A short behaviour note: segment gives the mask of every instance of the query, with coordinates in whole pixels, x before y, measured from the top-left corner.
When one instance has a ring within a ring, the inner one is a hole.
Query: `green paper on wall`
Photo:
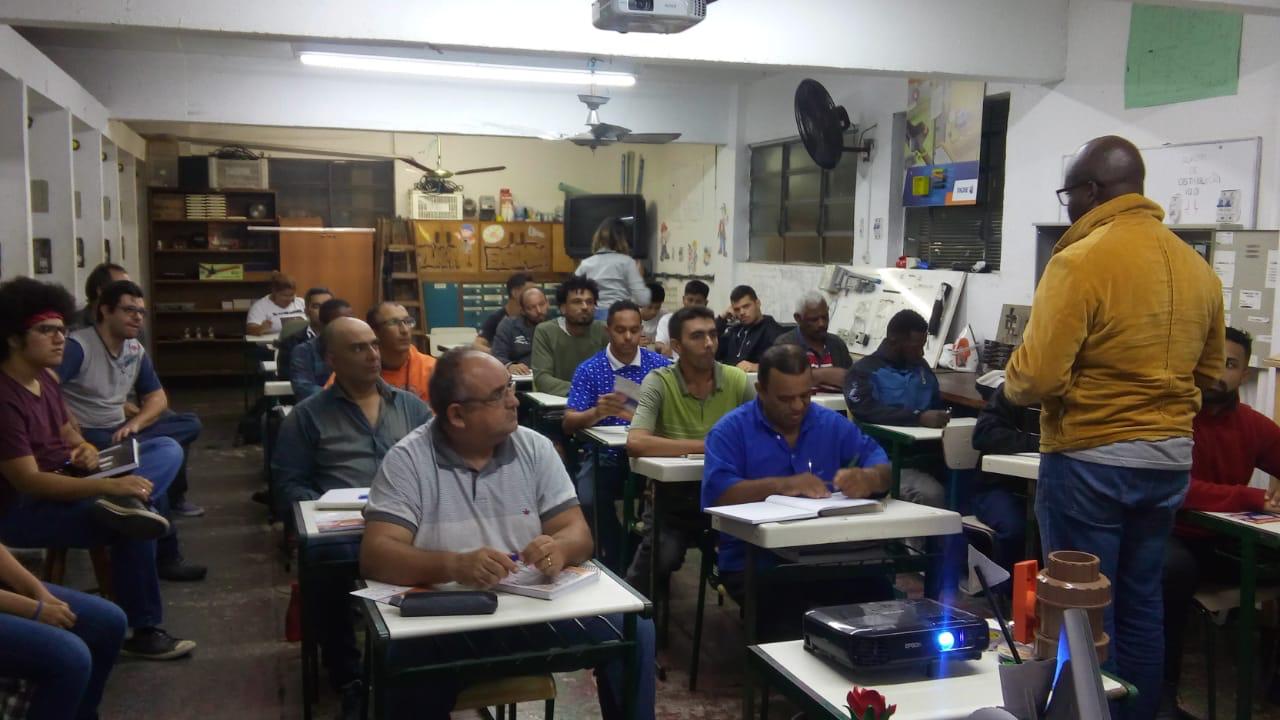
[[[1147,107],[1237,94],[1243,16],[1238,13],[1136,4],[1132,6],[1125,74],[1125,108]]]

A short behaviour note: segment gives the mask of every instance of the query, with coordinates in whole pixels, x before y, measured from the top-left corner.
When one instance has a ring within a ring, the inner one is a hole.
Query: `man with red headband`
[[[17,547],[111,547],[113,598],[125,612],[132,632],[122,647],[125,654],[162,661],[185,656],[195,648],[194,641],[176,639],[160,628],[163,612],[156,563],[156,540],[168,531],[168,521],[150,505],[153,498],[161,502],[183,459],[182,448],[170,437],[140,441],[140,465],[133,474],[97,479],[78,477],[97,468],[97,449],[83,437],[68,414],[54,370],[61,364],[67,337],[66,319],[74,312],[74,299],[60,286],[19,277],[0,285],[0,408],[0,504],[0,542]]]

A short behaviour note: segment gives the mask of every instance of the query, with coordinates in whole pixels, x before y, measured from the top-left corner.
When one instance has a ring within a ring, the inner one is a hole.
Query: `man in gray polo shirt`
[[[326,324],[317,340],[324,358],[334,372],[334,384],[296,405],[281,426],[272,457],[272,478],[279,516],[291,520],[294,502],[316,499],[329,489],[367,486],[390,448],[431,417],[429,409],[416,395],[388,386],[381,378],[381,362],[374,331],[360,319],[339,317]],[[343,695],[344,709],[357,710],[363,689],[358,681],[361,669],[348,594],[355,577],[333,577],[316,583],[315,593],[322,658],[332,687]],[[324,562],[355,564],[358,559],[357,543],[326,545]]]
[[[458,349],[442,356],[430,381],[429,395],[435,419],[408,435],[388,453],[371,486],[361,558],[362,573],[366,578],[398,584],[426,586],[454,583],[489,589],[518,567],[512,556],[551,575],[590,559],[593,543],[573,486],[549,439],[518,425],[514,383],[504,366],[489,354],[473,349]],[[390,691],[391,715],[400,710],[428,720],[447,719],[461,685],[436,680],[431,687]],[[654,718],[654,654],[652,622],[642,619],[637,623],[639,687],[634,716],[639,720]],[[563,643],[601,643],[619,639],[620,617],[597,617],[551,623]],[[597,668],[601,713],[606,720],[623,717],[623,662],[616,660]],[[519,632],[503,639],[504,652],[542,647],[546,639]],[[443,642],[415,648],[424,662],[453,656]],[[491,641],[488,635],[468,635],[468,645],[481,655]]]

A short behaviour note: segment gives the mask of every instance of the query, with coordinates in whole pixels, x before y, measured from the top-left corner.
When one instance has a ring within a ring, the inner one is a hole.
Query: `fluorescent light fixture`
[[[584,85],[591,84],[608,87],[632,87],[635,83],[635,76],[627,73],[501,65],[464,62],[453,62],[354,54],[304,51],[299,56],[302,63],[311,66],[469,80],[489,80],[570,85]]]

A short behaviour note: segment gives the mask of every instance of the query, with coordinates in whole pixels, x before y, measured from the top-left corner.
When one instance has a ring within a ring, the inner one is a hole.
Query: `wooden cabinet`
[[[295,280],[300,295],[311,287],[327,287],[338,297],[347,300],[360,318],[375,302],[373,231],[353,232],[334,232],[319,227],[314,231],[280,231],[280,268]],[[293,219],[285,221],[292,225]]]

